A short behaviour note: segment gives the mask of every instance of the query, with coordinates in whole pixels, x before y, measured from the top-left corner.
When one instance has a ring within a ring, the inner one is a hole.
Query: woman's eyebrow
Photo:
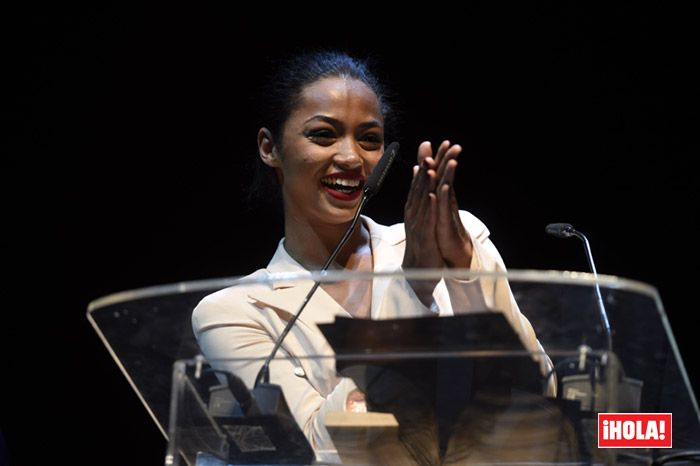
[[[340,122],[336,119],[325,115],[319,114],[311,117],[304,121],[304,124],[308,123],[312,121],[318,120],[326,122],[335,126],[340,124]]]
[[[364,122],[357,126],[361,129],[365,129],[377,127],[380,128],[382,127],[381,121],[374,119],[371,120],[366,122]]]
[[[312,121],[322,121],[330,124],[336,127],[341,127],[344,125],[341,121],[334,118],[326,115],[319,114],[311,117],[306,120],[304,124],[308,123]],[[373,119],[362,123],[358,127],[362,129],[377,127],[383,127],[380,121],[376,119]]]

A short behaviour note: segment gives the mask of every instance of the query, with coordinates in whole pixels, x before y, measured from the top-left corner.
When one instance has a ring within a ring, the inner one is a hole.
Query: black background
[[[4,103],[1,116],[8,144],[2,158],[3,241],[6,307],[3,319],[2,432],[16,466],[64,458],[75,464],[161,464],[166,443],[85,318],[87,302],[111,292],[169,282],[245,274],[266,264],[282,234],[282,221],[272,207],[246,208],[243,201],[251,175],[247,164],[256,154],[255,93],[270,59],[312,47],[337,47],[376,59],[380,76],[393,88],[398,106],[402,160],[367,212],[385,225],[401,220],[412,159],[419,141],[449,139],[465,146],[458,172],[459,204],[483,219],[510,269],[587,270],[581,244],[545,236],[544,224],[569,221],[590,237],[599,272],[649,282],[659,290],[695,388],[700,384],[700,367],[694,354],[698,217],[697,132],[697,39],[686,11],[633,4],[592,9],[576,3],[554,2],[535,6],[461,5],[458,10],[435,6],[401,13],[401,20],[377,11],[371,4],[306,5],[292,12],[257,3],[247,15],[233,7],[104,7],[8,12],[3,17]]]

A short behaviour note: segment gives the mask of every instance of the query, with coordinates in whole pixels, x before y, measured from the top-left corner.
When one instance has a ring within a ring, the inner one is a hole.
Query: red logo
[[[672,413],[598,413],[598,448],[672,448]]]

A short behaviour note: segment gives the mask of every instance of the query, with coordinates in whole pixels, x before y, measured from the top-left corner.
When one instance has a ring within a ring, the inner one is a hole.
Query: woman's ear
[[[271,167],[279,167],[280,163],[274,141],[270,130],[264,127],[258,131],[257,140],[259,155],[263,163]]]

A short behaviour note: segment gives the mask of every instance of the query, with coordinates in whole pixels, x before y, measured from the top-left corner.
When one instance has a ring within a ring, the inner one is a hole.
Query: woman
[[[257,138],[260,160],[275,173],[283,196],[285,234],[268,266],[250,275],[256,278],[279,272],[301,272],[320,269],[352,220],[360,199],[361,187],[383,153],[387,108],[379,85],[363,64],[341,53],[322,53],[298,57],[289,62],[265,96],[279,103],[270,124],[260,129]],[[322,284],[281,347],[285,356],[271,364],[271,382],[281,385],[295,418],[315,448],[333,447],[323,423],[327,412],[361,409],[361,397],[351,380],[338,377],[332,360],[313,361],[295,358],[312,354],[333,354],[316,324],[332,321],[336,314],[376,319],[453,313],[452,305],[459,302],[459,310],[494,308],[504,314],[529,350],[542,351],[530,324],[518,309],[505,279],[443,280],[438,284],[412,283],[395,279]],[[471,214],[458,210],[453,183],[462,147],[445,140],[434,149],[429,141],[420,144],[410,190],[404,211],[405,223],[386,227],[364,216],[336,260],[333,268],[362,272],[427,268],[463,268],[479,271],[505,271],[504,264],[489,238],[487,228]],[[279,283],[224,289],[205,298],[193,312],[193,328],[206,359],[263,357],[269,354],[275,340],[310,288],[312,282],[293,285]],[[260,364],[228,363],[217,368],[233,371],[252,387]]]

